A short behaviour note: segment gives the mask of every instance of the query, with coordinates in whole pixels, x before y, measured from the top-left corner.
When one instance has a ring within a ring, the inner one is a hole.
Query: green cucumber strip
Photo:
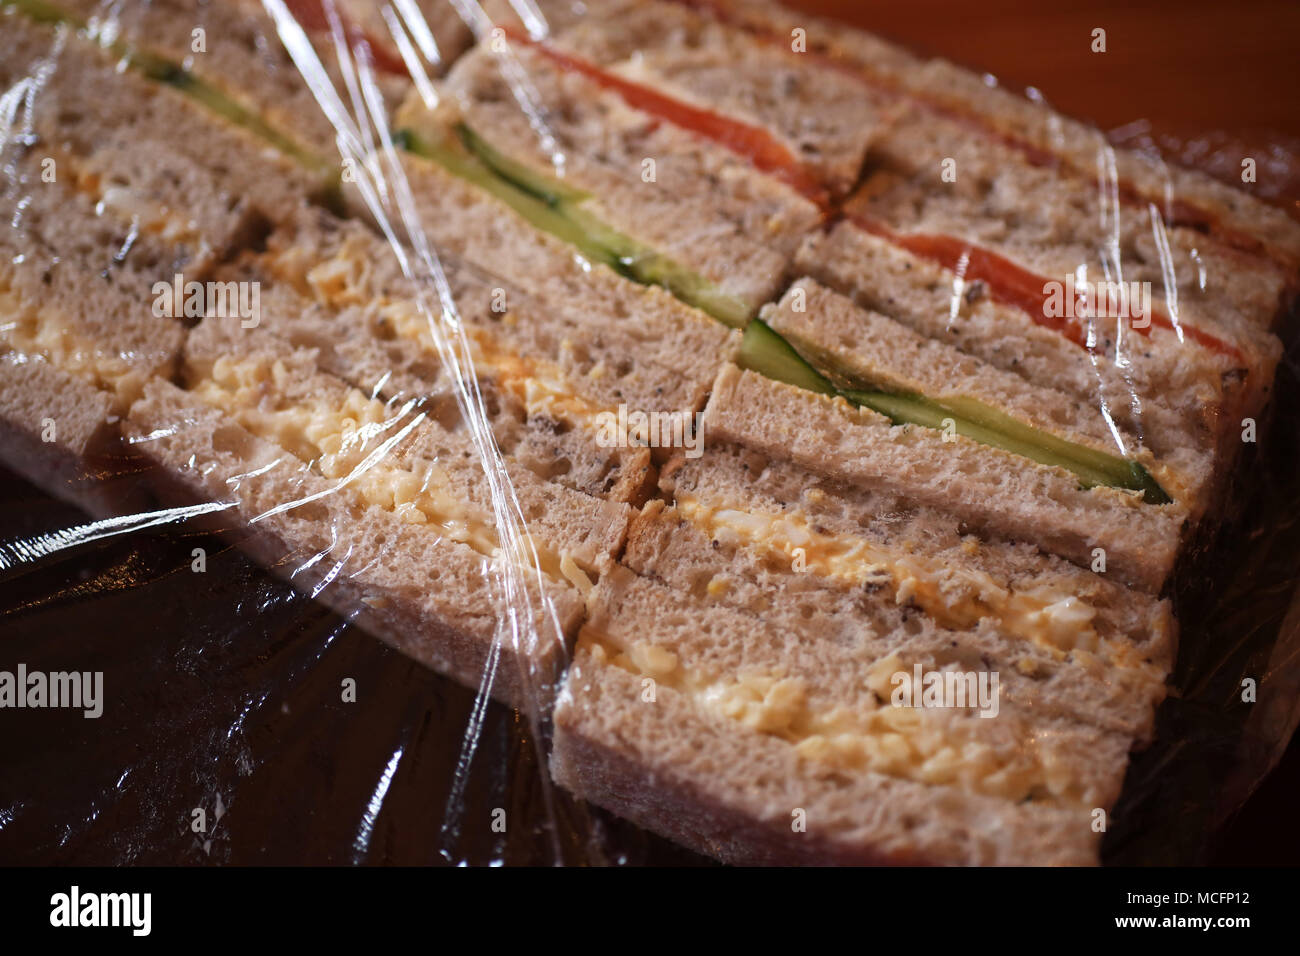
[[[911,424],[943,431],[948,420],[954,432],[970,439],[1049,466],[1062,467],[1074,473],[1085,487],[1104,486],[1143,491],[1146,503],[1169,504],[1171,500],[1140,463],[1083,447],[1022,423],[1001,412],[975,400],[963,398],[939,401],[920,395],[838,387],[800,354],[792,344],[760,319],[754,319],[744,333],[737,364],[776,380],[825,395],[840,395],[853,404],[873,410],[889,418],[896,425]]]
[[[664,287],[679,299],[707,313],[732,328],[744,329],[752,314],[750,307],[736,297],[723,292],[707,280],[673,260],[658,253],[637,254],[626,263],[633,276],[644,284],[654,284]]]
[[[405,128],[395,135],[394,142],[413,154],[434,161],[451,173],[483,189],[512,208],[536,228],[554,235],[574,246],[587,258],[623,272],[621,260],[615,252],[599,242],[555,207],[499,176],[473,154],[468,152],[457,143],[427,138]]]
[[[817,371],[781,336],[761,319],[754,319],[745,330],[738,355],[738,364],[743,368],[754,371],[769,378],[818,393],[832,396],[838,394],[837,390],[829,380]]]
[[[0,0],[0,6],[10,7],[37,23],[48,24],[67,23],[77,29],[82,29],[86,25],[83,21],[42,0]]]
[[[465,148],[493,174],[529,198],[542,202],[571,224],[572,228],[556,229],[542,221],[553,222],[549,218],[530,215],[525,205],[519,205],[498,190],[490,190],[528,218],[533,225],[557,235],[582,249],[586,255],[613,266],[625,276],[646,285],[659,285],[684,302],[700,309],[733,328],[744,328],[752,313],[748,306],[735,297],[722,292],[704,277],[611,227],[581,206],[589,195],[538,173],[503,154],[462,122],[455,129]],[[582,238],[574,239],[573,228]]]
[[[881,393],[847,390],[841,393],[852,402],[872,408],[897,423],[915,424],[940,430],[945,428],[944,421],[950,421],[954,432],[975,441],[1013,453],[1045,465],[1064,467],[1073,472],[1085,486],[1105,485],[1129,488],[1131,474],[1126,467],[1119,473],[1095,469],[1069,457],[1049,451],[1020,435],[1009,435],[960,417],[942,404],[915,395],[885,395],[882,400]]]
[[[174,64],[167,73],[158,76],[145,67],[145,75],[173,87],[214,113],[254,134],[307,169],[325,176],[333,175],[332,166],[321,157],[298,144],[268,124],[260,117],[214,87]],[[136,66],[138,52],[128,52],[128,59]]]
[[[1144,491],[1149,502],[1156,503],[1168,503],[1172,501],[1140,463],[1073,443],[1025,424],[1002,412],[974,399],[959,397],[945,400],[942,404],[958,416],[974,424],[1042,449],[1048,455],[1070,460],[1107,478],[1104,484]]]
[[[497,150],[464,123],[456,125],[456,131],[465,147],[497,175],[521,190],[555,207],[562,202],[578,203],[588,198],[587,194],[548,177],[540,175],[525,165],[514,160]]]

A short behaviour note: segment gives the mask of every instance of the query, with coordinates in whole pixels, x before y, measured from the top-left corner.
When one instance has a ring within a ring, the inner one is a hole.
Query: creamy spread
[[[926,784],[954,786],[967,791],[1016,801],[1031,800],[1062,805],[1088,805],[1089,796],[1069,761],[1051,746],[1052,738],[1027,731],[1019,736],[1013,749],[993,745],[987,738],[993,724],[963,710],[902,707],[891,705],[892,675],[910,670],[896,655],[878,661],[867,671],[866,685],[874,693],[851,706],[822,706],[810,702],[806,679],[756,668],[720,676],[691,667],[676,651],[646,642],[620,643],[587,627],[579,638],[597,666],[614,666],[682,694],[700,711],[734,722],[752,732],[773,736],[789,742],[803,759],[829,769],[873,772]]]
[[[424,463],[418,471],[394,461],[388,451],[418,419],[408,416],[406,408],[395,412],[356,389],[349,389],[343,401],[290,402],[279,391],[290,373],[281,361],[262,358],[240,359],[222,356],[190,385],[190,392],[205,402],[224,411],[249,432],[277,444],[301,460],[312,464],[322,476],[352,488],[365,503],[393,513],[406,522],[430,526],[444,537],[465,544],[484,556],[497,556],[500,546],[493,516],[455,493],[447,472],[433,463]],[[532,542],[543,570],[548,576],[573,579],[573,571],[582,572],[571,556],[553,552]]]
[[[1048,651],[1054,659],[1099,657],[1120,667],[1146,667],[1139,652],[1129,642],[1101,639],[1093,624],[1097,609],[1069,592],[1044,586],[1025,591],[1011,591],[980,570],[942,566],[918,556],[882,547],[862,537],[821,531],[798,509],[770,514],[710,504],[681,493],[675,501],[679,515],[722,544],[748,546],[791,565],[798,559],[811,572],[857,586],[871,582],[892,588],[896,603],[917,605],[943,627],[969,629],[985,618],[992,618],[1002,630]]]
[[[60,317],[44,309],[21,309],[11,291],[0,289],[0,314],[5,318],[0,323],[0,346],[23,355],[40,357],[61,370],[85,380],[113,396],[115,409],[120,413],[140,394],[149,373],[130,361],[129,357],[75,331]]]

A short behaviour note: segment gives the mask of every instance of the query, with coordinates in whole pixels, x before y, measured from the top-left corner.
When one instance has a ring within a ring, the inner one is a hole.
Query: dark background
[[[7,712],[0,740],[0,862],[29,863],[316,863],[546,860],[555,848],[537,828],[507,840],[444,832],[444,811],[473,696],[402,658],[250,565],[238,551],[195,529],[173,528],[103,540],[0,575],[0,665],[106,670],[110,708],[97,723],[66,714]],[[1291,159],[1300,129],[1300,100],[1295,94],[1300,48],[1300,3],[1190,3],[842,2],[813,1],[795,5],[820,13],[834,13],[918,50],[996,74],[1011,89],[1033,84],[1059,109],[1110,129],[1148,120],[1140,131],[1169,151],[1213,167],[1219,152],[1255,151],[1285,158],[1259,190],[1284,206],[1300,196]],[[513,714],[494,706],[466,786],[462,832],[483,834],[486,811],[504,805],[514,820],[547,818],[528,731]],[[1300,785],[1300,747],[1293,744],[1282,763],[1221,835],[1208,859],[1217,863],[1294,865],[1300,858],[1293,797]],[[582,836],[594,830],[616,861],[697,862],[693,856],[553,794],[565,858],[587,858]],[[0,542],[67,528],[85,519],[40,491],[0,470]],[[202,839],[189,831],[189,810],[200,805],[208,810],[211,831]],[[339,680],[356,678],[362,701],[351,710],[338,701]],[[1196,745],[1187,707],[1165,722]],[[208,549],[208,574],[189,573],[190,549]],[[1108,54],[1090,53],[1090,30],[1107,29]],[[1205,615],[1231,629],[1232,610],[1214,606]],[[1295,401],[1285,403],[1286,433],[1294,432]],[[1162,765],[1149,761],[1138,768],[1156,778]]]
[[[786,6],[843,19],[894,40],[918,52],[943,57],[997,77],[1009,88],[1037,87],[1058,110],[1108,129],[1146,118],[1165,132],[1191,139],[1213,130],[1268,142],[1278,133],[1300,136],[1300,99],[1295,95],[1300,51],[1300,5],[1290,0],[987,0],[975,3],[928,0],[787,0]],[[1099,26],[1107,31],[1107,53],[1091,53],[1091,31]]]

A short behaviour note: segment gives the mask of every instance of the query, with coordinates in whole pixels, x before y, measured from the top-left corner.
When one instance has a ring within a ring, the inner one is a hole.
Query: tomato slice
[[[917,256],[935,263],[950,271],[961,271],[967,281],[982,281],[995,301],[1021,309],[1037,324],[1062,334],[1079,346],[1088,348],[1086,330],[1078,320],[1070,317],[1049,315],[1046,306],[1049,296],[1043,288],[1051,280],[1024,268],[996,253],[950,235],[918,233],[898,233],[879,221],[860,214],[849,214],[845,217],[859,228]],[[1200,329],[1181,323],[1178,327],[1185,338],[1211,351],[1228,357],[1245,366],[1244,356],[1236,346]],[[1152,309],[1151,321],[1148,327],[1129,326],[1143,336],[1149,336],[1151,327],[1175,330],[1174,324],[1162,310]]]
[[[338,16],[350,41],[363,41],[368,49],[376,70],[393,75],[408,76],[407,66],[388,45],[378,41],[349,20],[340,9]],[[286,7],[304,29],[316,32],[328,31],[330,27],[324,0],[285,0]]]
[[[536,49],[563,69],[581,74],[604,88],[615,92],[630,106],[717,143],[747,160],[756,168],[786,183],[826,212],[830,205],[829,195],[816,176],[768,131],[701,107],[686,103],[533,39],[515,28],[501,27],[511,40]]]

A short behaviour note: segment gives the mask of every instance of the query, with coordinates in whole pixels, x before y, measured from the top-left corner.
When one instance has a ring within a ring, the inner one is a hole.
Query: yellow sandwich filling
[[[429,461],[417,470],[395,462],[387,441],[399,442],[402,430],[414,420],[401,412],[394,414],[381,402],[351,388],[340,405],[323,399],[309,404],[288,401],[281,392],[291,374],[281,361],[261,358],[239,359],[223,356],[214,362],[209,372],[192,383],[190,391],[203,401],[223,411],[249,432],[272,442],[316,468],[322,476],[346,484],[368,505],[379,507],[412,524],[426,525],[442,536],[464,544],[489,557],[497,556],[500,546],[493,516],[456,493],[448,472]],[[556,553],[533,542],[543,572],[552,578],[564,577],[574,581],[574,570],[581,571],[570,556]]]
[[[1149,668],[1138,650],[1127,642],[1101,639],[1093,625],[1097,610],[1071,593],[1047,587],[1017,592],[1001,586],[986,573],[972,569],[941,566],[914,555],[901,555],[860,537],[817,530],[806,514],[796,509],[776,514],[716,506],[679,493],[675,502],[678,513],[707,535],[728,545],[741,544],[793,568],[797,561],[810,572],[854,586],[875,583],[891,588],[897,604],[915,604],[943,627],[968,630],[986,617],[995,620],[1003,631],[1046,649],[1058,661],[1071,655],[1085,663],[1094,655],[1110,663],[1124,668]]]
[[[1032,800],[1064,805],[1089,805],[1089,796],[1068,756],[1053,746],[1052,732],[1023,727],[1021,732],[1003,736],[1015,744],[998,746],[989,739],[998,722],[1016,718],[1005,715],[987,720],[965,710],[893,706],[893,674],[912,672],[896,655],[876,662],[868,671],[866,684],[873,693],[851,706],[826,706],[810,702],[806,679],[756,669],[718,676],[686,665],[674,651],[647,642],[625,645],[585,627],[579,640],[596,666],[614,666],[638,677],[653,679],[657,689],[668,687],[687,698],[700,711],[730,721],[753,732],[775,736],[790,743],[802,758],[829,770],[871,772],[930,785],[943,785],[1014,801]]]
[[[311,263],[300,262],[292,250],[267,256],[271,272],[330,308],[363,307],[376,310],[397,338],[418,344],[426,351],[433,350],[428,320],[414,302],[392,299],[379,293],[369,281],[369,242],[348,238],[331,258]],[[581,397],[559,364],[534,357],[524,357],[504,346],[490,329],[467,325],[462,328],[470,344],[475,372],[485,378],[491,377],[504,390],[514,395],[530,415],[540,415],[594,430],[596,416],[606,409]],[[518,315],[508,310],[500,320],[509,327],[520,321]],[[590,374],[596,378],[603,372],[599,365]]]
[[[98,205],[121,220],[132,223],[141,233],[158,236],[165,242],[187,245],[207,253],[210,248],[196,221],[186,216],[181,212],[156,201],[127,186],[117,184],[102,189],[101,176],[96,172],[79,170],[74,182],[77,189],[97,198]]]
[[[99,389],[112,394],[117,411],[125,410],[141,392],[151,373],[131,361],[131,356],[106,347],[100,342],[77,331],[63,318],[46,310],[33,310],[22,306],[10,290],[0,288],[0,348],[27,356],[37,356],[64,371],[86,380]]]

